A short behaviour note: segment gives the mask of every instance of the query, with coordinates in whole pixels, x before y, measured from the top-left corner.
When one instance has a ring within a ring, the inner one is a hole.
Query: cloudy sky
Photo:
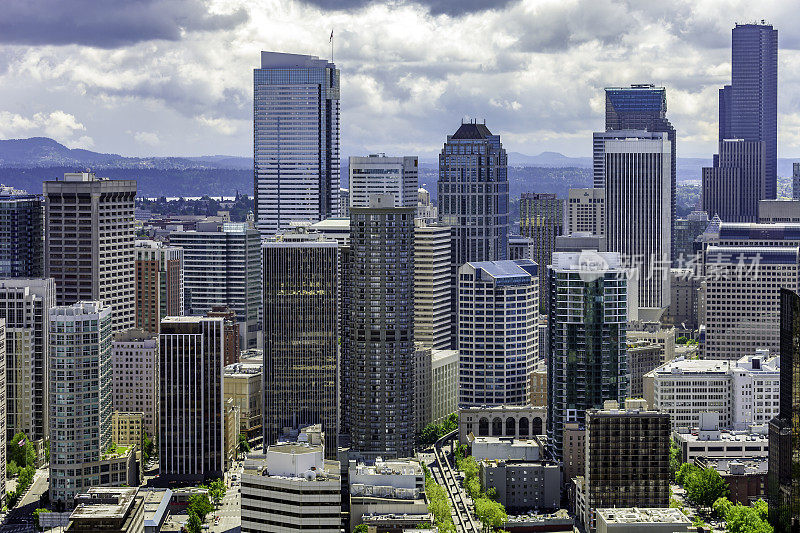
[[[800,9],[794,0],[673,0],[669,2],[593,0],[304,0],[133,0],[102,2],[91,0],[4,0],[0,22],[0,139],[46,135],[70,146],[129,155],[181,155],[226,154],[252,156],[252,69],[258,66],[260,49],[329,56],[329,33],[334,29],[334,59],[342,73],[342,154],[347,155],[375,151],[432,156],[465,116],[484,119],[509,150],[535,154],[549,149],[571,155],[590,155],[592,131],[603,128],[603,86],[648,82],[667,85],[669,116],[679,133],[679,156],[709,156],[715,149],[717,126],[717,89],[730,79],[730,31],[734,23],[765,19],[779,28],[779,157],[800,156]]]

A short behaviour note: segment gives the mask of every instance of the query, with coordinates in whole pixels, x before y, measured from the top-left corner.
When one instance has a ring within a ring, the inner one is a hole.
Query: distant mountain
[[[569,157],[557,152],[550,152],[546,151],[534,156],[513,152],[508,153],[508,160],[509,166],[543,167],[550,168],[561,168],[565,167],[588,168],[592,167],[592,157]]]
[[[70,149],[54,140],[42,137],[23,139],[0,140],[0,167],[11,168],[73,167],[77,169],[90,168],[94,170],[111,168],[175,170],[202,169],[232,169],[243,170],[252,169],[252,159],[241,157],[221,155],[194,157],[127,157],[116,154],[100,153],[82,149]]]

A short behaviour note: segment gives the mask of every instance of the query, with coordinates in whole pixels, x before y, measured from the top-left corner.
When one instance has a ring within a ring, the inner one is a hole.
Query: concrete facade
[[[138,330],[130,330],[115,336],[111,351],[113,390],[113,407],[115,411],[143,414],[143,428],[151,437],[158,434],[159,406],[159,384],[158,375],[159,353],[157,336]]]

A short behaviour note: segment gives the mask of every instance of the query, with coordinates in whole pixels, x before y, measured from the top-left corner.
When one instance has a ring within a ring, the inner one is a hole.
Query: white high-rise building
[[[66,173],[62,181],[44,181],[45,211],[45,254],[46,276],[55,279],[57,306],[70,305],[80,301],[100,301],[112,307],[114,331],[119,332],[134,327],[135,301],[134,203],[137,189],[135,180],[111,180],[97,177],[92,173]]]
[[[621,253],[624,262],[638,269],[639,303],[640,308],[667,308],[670,300],[670,283],[669,272],[671,257],[671,144],[666,133],[631,130],[594,133],[595,146],[602,140],[602,156],[599,160],[604,179],[606,220],[607,250]]]
[[[644,376],[645,399],[656,409],[670,414],[673,428],[693,428],[698,426],[702,414],[710,412],[719,413],[719,424],[721,428],[744,431],[753,426],[764,426],[779,413],[780,356],[771,356],[767,350],[759,350],[738,360],[690,360],[680,357],[659,367]]]
[[[530,403],[529,378],[538,357],[539,291],[538,265],[530,260],[471,262],[460,267],[458,273],[459,407],[493,405],[525,405]]]
[[[780,288],[797,291],[800,272],[798,265],[799,248],[787,246],[710,246],[706,247],[704,261],[705,288],[704,289],[706,334],[702,348],[705,359],[737,359],[763,348],[777,354],[780,349]]]
[[[0,433],[6,435],[6,345],[5,341],[6,333],[6,327],[4,318],[0,318]],[[6,469],[7,453],[6,446],[0,446],[0,479],[6,480]],[[6,488],[4,483],[0,490],[0,505],[5,506],[6,500]]]
[[[450,290],[451,274],[451,227],[437,223],[427,224],[423,219],[415,219],[414,250],[414,330],[415,340],[436,349],[445,349],[451,347],[451,294]]]
[[[315,56],[269,52],[261,52],[261,67],[254,69],[254,209],[256,225],[262,236],[269,236],[290,228],[292,221],[317,221],[336,216],[339,209],[339,71],[333,63]]]
[[[100,302],[79,302],[73,305],[52,307],[49,314],[49,327],[50,343],[49,350],[51,383],[50,410],[50,502],[62,501],[69,507],[76,494],[84,492],[86,487],[111,484],[110,476],[100,476],[100,465],[111,442],[112,426],[112,381],[111,377],[112,307]]]
[[[388,157],[384,154],[373,154],[365,157],[349,157],[349,165],[350,207],[369,207],[369,197],[373,194],[393,194],[395,199],[395,207],[418,207],[418,158],[414,156]]]
[[[600,236],[605,235],[605,190],[601,188],[578,188],[569,190],[567,203],[566,222],[566,235],[577,233],[589,233]]]
[[[7,410],[5,419],[10,434],[22,431],[32,440],[39,441],[49,437],[49,401],[50,387],[48,354],[49,344],[48,316],[50,310],[55,304],[55,285],[52,279],[29,279],[20,278],[0,280],[0,319],[6,320],[6,363],[3,367],[6,371],[6,388]]]

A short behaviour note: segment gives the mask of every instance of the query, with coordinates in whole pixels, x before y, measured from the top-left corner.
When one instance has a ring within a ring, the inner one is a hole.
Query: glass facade
[[[285,428],[296,428],[321,423],[325,436],[326,457],[336,457],[338,441],[338,370],[339,356],[337,246],[335,242],[310,240],[306,242],[266,242],[263,247],[264,331],[264,446],[275,444]]]
[[[340,178],[339,173],[339,73],[334,64],[313,56],[262,52],[260,68],[254,69],[254,201],[256,224],[263,237],[290,228],[290,221],[319,221],[336,215],[338,211]]]
[[[41,278],[44,274],[43,203],[40,196],[31,194],[5,187],[0,187],[0,278]]]
[[[522,193],[520,200],[520,233],[532,240],[532,258],[540,267],[540,286],[544,286],[546,271],[546,266],[550,264],[552,255],[555,249],[555,238],[564,233],[564,200],[551,193]]]

